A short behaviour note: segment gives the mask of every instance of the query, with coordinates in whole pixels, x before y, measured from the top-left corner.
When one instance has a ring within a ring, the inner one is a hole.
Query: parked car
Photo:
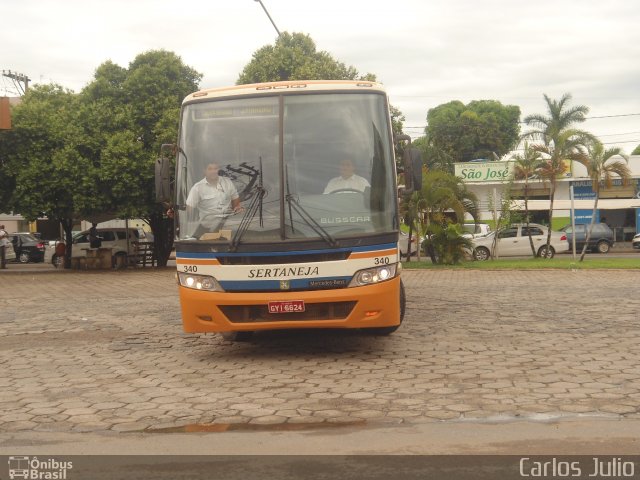
[[[606,223],[595,223],[586,249],[599,253],[608,253],[611,248],[614,244],[614,234],[611,228]],[[590,224],[579,224],[575,226],[576,250],[581,251],[585,243],[587,234]],[[573,239],[573,230],[571,225],[567,225],[561,229],[567,236],[569,244],[572,245]]]
[[[48,240],[48,246],[51,248],[55,248],[56,245],[61,242],[65,242],[63,236],[62,238],[58,238],[53,240]],[[77,235],[81,233],[81,231],[77,230],[72,230],[71,235],[72,239]]]
[[[497,233],[497,253],[499,257],[520,256],[530,256],[532,253],[529,238],[530,231],[537,257],[551,258],[557,253],[569,251],[569,245],[566,234],[559,232],[551,232],[551,241],[548,252],[546,248],[548,229],[542,225],[530,223],[528,227],[524,224],[514,224],[497,232],[492,232],[482,237],[472,238],[473,248],[473,256],[476,260],[483,261],[490,258],[494,240]]]
[[[640,233],[639,233],[635,235],[632,240],[632,247],[635,249],[640,249]]]
[[[491,228],[488,224],[480,223],[464,223],[463,226],[463,232],[462,236],[468,238],[473,238],[481,236],[485,236],[491,232]]]
[[[102,239],[101,248],[111,248],[114,260],[114,264],[118,264],[118,257],[124,257],[124,266],[128,263],[125,259],[131,259],[135,262],[135,257],[138,253],[139,247],[139,242],[147,240],[144,230],[140,228],[108,227],[97,228],[98,236]],[[89,234],[89,229],[74,235],[73,240],[72,257],[79,257],[86,256],[86,250],[90,249]],[[127,229],[129,234],[127,243]]]
[[[45,246],[44,242],[38,239],[30,233],[9,233],[9,239],[12,244],[16,256],[16,260],[22,263],[34,262],[35,263],[44,261],[45,251]]]
[[[400,232],[399,239],[399,245],[401,257],[407,258],[409,241],[409,237],[408,233]],[[413,234],[411,241],[411,252],[412,256],[417,254],[417,250],[422,242],[422,237],[419,242],[416,234]]]

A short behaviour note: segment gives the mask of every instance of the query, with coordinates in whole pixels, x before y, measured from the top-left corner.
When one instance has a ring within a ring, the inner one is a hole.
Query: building
[[[455,173],[479,199],[480,213],[480,221],[492,223],[494,216],[494,207],[507,189],[511,188],[511,210],[524,212],[524,181],[511,181],[514,167],[514,161],[503,161],[499,162],[468,162],[455,164]],[[633,177],[632,182],[626,186],[622,185],[620,180],[615,181],[611,189],[601,188],[596,214],[596,222],[606,222],[614,231],[616,241],[630,241],[634,234],[640,233],[640,154],[629,157],[628,164]],[[592,218],[595,195],[585,167],[577,162],[568,162],[568,172],[557,181],[554,203],[553,229],[557,230],[563,226],[571,223],[572,204],[576,224],[590,223]],[[528,206],[533,222],[548,223],[550,184],[539,180],[529,180],[528,191]],[[573,190],[573,203],[571,197],[571,190]]]

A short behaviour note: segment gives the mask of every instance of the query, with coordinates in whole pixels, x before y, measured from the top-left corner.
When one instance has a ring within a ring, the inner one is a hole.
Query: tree
[[[20,105],[15,107],[13,113],[13,129],[4,135],[4,158],[7,158],[7,172],[14,184],[8,204],[15,211],[20,213],[28,220],[34,220],[44,214],[58,221],[64,229],[67,244],[66,255],[66,267],[70,265],[72,225],[83,196],[79,186],[90,184],[92,167],[76,149],[77,140],[80,135],[76,120],[78,98],[72,92],[57,85],[33,86],[25,95]]]
[[[184,97],[197,89],[202,75],[184,64],[179,56],[172,52],[160,50],[142,53],[133,60],[127,70],[107,61],[96,70],[94,80],[81,92],[81,107],[79,112],[86,142],[80,148],[96,167],[95,174],[98,179],[96,188],[101,198],[99,202],[83,206],[83,214],[90,216],[108,212],[113,216],[123,218],[142,217],[150,224],[154,237],[154,253],[159,265],[165,266],[173,245],[173,221],[155,201],[154,188],[154,164],[163,143],[173,143],[177,137],[177,132],[180,106]]]
[[[371,73],[360,75],[354,66],[347,66],[343,63],[335,59],[327,51],[317,51],[315,43],[310,36],[302,33],[293,33],[283,32],[276,40],[275,44],[263,46],[253,54],[252,59],[243,69],[236,82],[238,85],[254,83],[296,80],[363,80],[373,82],[377,81],[376,76]],[[400,110],[390,105],[392,129],[395,136],[402,133],[405,118]],[[396,157],[401,158],[402,150],[396,150]]]
[[[416,251],[418,261],[420,261],[421,253],[421,245],[418,244],[423,230],[421,222],[421,209],[423,206],[422,198],[419,191],[413,191],[410,195],[406,195],[401,202],[400,206],[403,217],[404,223],[409,226],[407,254],[407,262],[410,262],[411,258],[411,242],[414,230],[417,234],[418,242]]]
[[[543,156],[543,162],[539,170],[539,176],[550,183],[549,225],[546,248],[549,252],[551,239],[553,208],[557,179],[561,175],[565,173],[567,168],[566,161],[577,160],[580,154],[579,148],[594,137],[589,133],[585,131],[573,128],[574,124],[584,122],[589,109],[583,105],[569,107],[572,96],[566,92],[559,101],[553,100],[545,94],[544,98],[547,106],[547,114],[536,114],[527,116],[523,121],[533,129],[525,133],[523,138],[538,141],[530,147]]]
[[[375,81],[375,76],[371,74],[360,75],[354,66],[347,66],[343,63],[336,60],[326,51],[317,51],[315,43],[307,34],[282,32],[278,37],[274,45],[265,45],[253,54],[252,59],[244,68],[237,81],[237,85],[254,83],[293,80],[309,80],[313,79],[336,80],[364,80]]]
[[[576,160],[587,168],[587,172],[592,182],[592,189],[595,194],[595,198],[593,212],[590,226],[588,230],[579,261],[583,261],[595,222],[597,208],[601,186],[603,185],[609,188],[612,186],[614,178],[620,178],[625,186],[632,180],[632,175],[627,163],[628,157],[622,153],[621,148],[612,148],[606,149],[600,141],[594,140],[587,145],[580,148],[581,152],[581,156]],[[614,160],[615,155],[622,157],[625,161]]]
[[[429,145],[437,150],[441,158],[448,158],[454,162],[464,162],[479,158],[498,158],[506,154],[518,144],[520,129],[519,125],[520,111],[519,107],[511,105],[504,106],[501,102],[493,100],[477,100],[465,105],[459,101],[452,101],[429,110],[427,116],[427,126],[425,130]]]
[[[422,189],[417,194],[415,202],[420,213],[419,220],[421,233],[428,239],[430,235],[442,235],[447,239],[451,232],[442,232],[447,229],[448,216],[452,214],[456,223],[460,224],[464,223],[465,213],[471,215],[474,219],[478,219],[478,203],[477,198],[473,192],[469,191],[460,178],[443,171],[429,171],[423,177]],[[445,261],[444,256],[438,256],[435,246],[437,242],[432,242],[426,241],[427,252],[434,263]],[[453,258],[453,253],[449,251],[452,256],[447,258]],[[443,247],[444,252],[447,247]]]
[[[632,151],[631,155],[640,155],[640,145],[639,145]]]
[[[461,235],[460,227],[455,224],[446,222],[443,224],[433,224],[432,229],[433,233],[425,240],[425,244],[435,252],[435,256],[439,264],[451,265],[458,264],[464,259],[468,251],[473,250],[473,242],[468,238]]]
[[[420,150],[425,161],[425,165],[428,170],[439,170],[454,174],[454,164],[457,160],[454,158],[447,152],[434,146],[428,135],[424,135],[416,139],[412,144]]]
[[[488,193],[487,198],[489,209],[492,213],[492,218],[494,223],[495,231],[492,242],[490,254],[492,259],[499,258],[499,243],[498,241],[502,234],[503,226],[507,226],[514,222],[514,213],[511,208],[512,201],[513,179],[510,179],[509,183],[505,185],[499,195],[495,187],[492,192]]]
[[[403,134],[403,125],[405,118],[401,111],[397,108],[391,105],[390,106],[390,112],[391,122],[393,137],[396,138]],[[404,149],[404,142],[395,142],[394,146],[395,150],[396,162],[401,162],[402,157]]]
[[[530,216],[528,207],[529,189],[529,181],[537,176],[542,165],[540,153],[533,149],[525,142],[523,154],[516,154],[511,157],[514,162],[514,180],[524,180],[524,192],[525,218],[531,250],[534,257],[537,255],[529,226],[530,222]]]

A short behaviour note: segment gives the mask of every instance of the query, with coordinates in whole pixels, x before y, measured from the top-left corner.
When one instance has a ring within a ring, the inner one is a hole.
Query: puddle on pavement
[[[269,432],[292,431],[303,431],[327,429],[337,429],[347,427],[362,427],[366,425],[366,420],[359,420],[350,422],[331,422],[297,423],[261,424],[242,423],[220,424],[190,424],[181,426],[161,428],[149,428],[142,431],[145,433],[213,433],[236,432],[246,431],[247,432]]]
[[[567,420],[579,419],[612,419],[619,418],[618,414],[598,413],[534,413],[530,414],[504,415],[497,415],[485,417],[477,417],[467,418],[463,417],[453,420],[448,421],[452,423],[469,423],[488,424],[507,423],[523,421],[531,422],[550,423]]]

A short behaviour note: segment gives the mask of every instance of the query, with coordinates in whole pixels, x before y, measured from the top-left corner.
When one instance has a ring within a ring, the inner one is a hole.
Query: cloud
[[[556,97],[571,91],[576,103],[589,105],[594,116],[640,113],[640,67],[636,59],[640,57],[640,11],[635,3],[624,0],[598,2],[579,0],[539,0],[532,2],[505,0],[397,0],[393,3],[377,1],[367,3],[339,0],[308,2],[289,0],[262,0],[280,30],[308,33],[320,49],[362,73],[374,73],[387,87],[392,103],[405,113],[407,126],[424,126],[428,109],[451,100],[495,99],[520,106],[524,115],[544,111],[543,93]],[[27,74],[35,82],[56,82],[77,91],[90,81],[97,66],[109,59],[125,67],[141,52],[161,48],[180,54],[185,62],[203,74],[203,88],[233,84],[255,50],[274,42],[277,34],[259,4],[250,0],[226,2],[197,0],[187,3],[174,0],[68,0],[59,3],[30,0],[7,3],[2,8],[3,17],[10,19],[0,31],[0,43],[13,46],[4,50],[1,68]],[[640,131],[640,117],[628,116],[590,122],[596,135]],[[628,152],[638,135],[615,137]],[[0,88],[11,86],[4,78]],[[411,134],[419,134],[419,129],[411,129]]]

